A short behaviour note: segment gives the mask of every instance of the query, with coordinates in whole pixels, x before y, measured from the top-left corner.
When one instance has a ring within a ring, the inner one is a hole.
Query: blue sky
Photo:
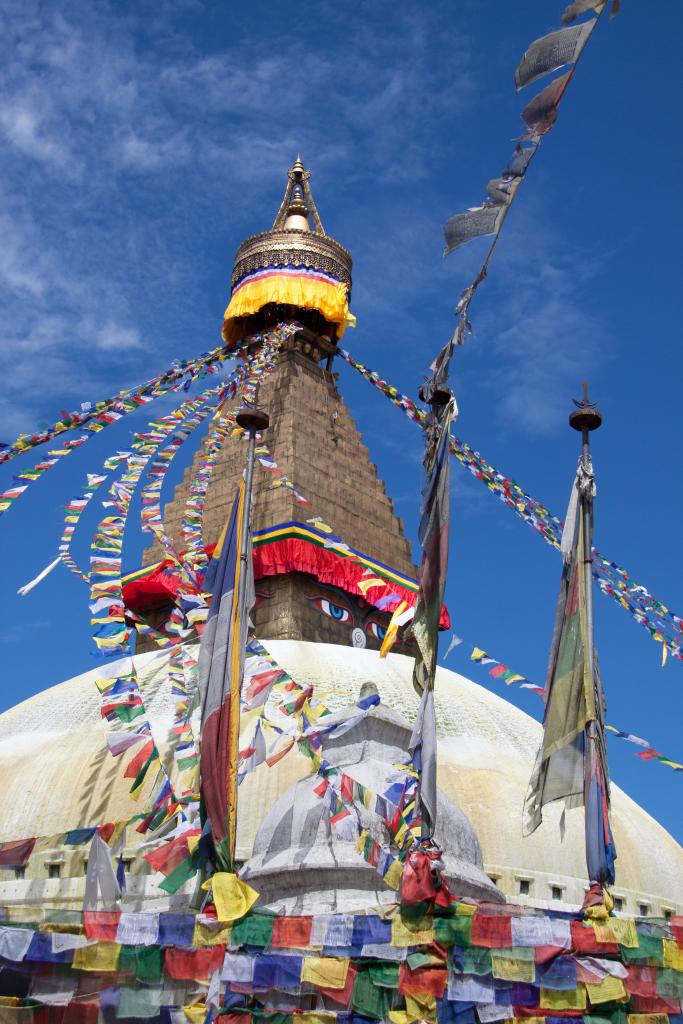
[[[302,151],[325,228],[353,252],[356,329],[346,337],[352,352],[410,394],[453,328],[453,304],[482,259],[478,242],[443,260],[441,228],[448,215],[482,201],[487,180],[500,174],[520,129],[519,112],[535,86],[516,97],[511,74],[528,42],[558,25],[563,1],[529,0],[513,5],[477,0],[417,5],[401,2],[238,5],[194,2],[42,4],[5,0],[0,11],[0,148],[0,301],[2,309],[0,439],[9,442],[23,429],[146,378],[178,358],[217,344],[234,249],[244,236],[271,225],[294,154]],[[606,419],[593,444],[598,483],[596,545],[682,614],[680,520],[681,488],[680,214],[676,182],[681,160],[678,63],[683,14],[677,6],[626,3],[615,22],[603,19],[506,224],[491,270],[471,309],[477,334],[454,359],[453,382],[461,409],[457,433],[562,517],[577,457],[577,437],[565,423],[585,375]],[[15,591],[55,555],[64,503],[113,448],[124,447],[137,423],[130,419],[95,439],[31,489],[0,523],[2,708],[93,665],[84,589],[61,568],[23,601]],[[454,465],[452,558],[447,598],[457,633],[537,682],[543,683],[560,570],[559,557],[468,474]],[[616,605],[596,594],[596,632],[611,721],[683,761],[683,664],[659,665],[660,647]],[[418,514],[421,446],[418,430],[344,365],[341,388],[414,542]],[[682,841],[682,777],[655,763],[640,763],[627,743],[610,742],[612,776]],[[495,690],[501,686],[469,661],[465,644],[449,656],[448,666]],[[509,690],[504,695],[538,717],[541,702],[532,694]],[[140,535],[130,528],[128,568],[139,559]],[[84,559],[94,520],[88,517],[76,553]],[[0,470],[2,485],[19,462]]]

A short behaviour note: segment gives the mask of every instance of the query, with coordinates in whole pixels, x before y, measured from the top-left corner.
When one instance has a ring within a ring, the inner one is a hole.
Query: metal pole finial
[[[588,431],[592,431],[599,428],[602,423],[602,416],[596,405],[590,402],[588,395],[588,382],[586,379],[583,383],[583,401],[573,400],[576,409],[571,412],[569,416],[569,423],[572,428],[581,432]]]

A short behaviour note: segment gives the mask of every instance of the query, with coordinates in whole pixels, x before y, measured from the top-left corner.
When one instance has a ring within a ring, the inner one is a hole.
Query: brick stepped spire
[[[297,319],[305,326],[282,347],[273,371],[262,380],[257,403],[271,418],[263,440],[282,472],[311,504],[301,506],[287,487],[272,487],[277,477],[257,465],[253,481],[253,531],[320,516],[349,546],[413,579],[417,574],[401,522],[341,396],[331,367],[343,325],[327,320],[324,303],[294,307],[266,298],[264,306],[238,320],[244,336],[283,320]],[[289,571],[257,580],[258,604],[253,615],[259,638],[298,639],[378,647],[390,616],[374,609],[361,597],[321,583],[307,572]],[[233,296],[248,276],[261,273],[277,274],[284,267],[290,274],[318,272],[350,293],[352,260],[346,250],[324,232],[300,157],[289,172],[287,190],[272,230],[250,238],[238,248],[232,282]],[[204,538],[207,544],[215,542],[224,524],[245,465],[246,443],[239,439],[228,439],[216,464],[205,503]],[[165,529],[176,545],[182,549],[180,525],[190,483],[199,459],[199,452],[165,511]],[[145,553],[145,563],[163,557],[156,543]]]

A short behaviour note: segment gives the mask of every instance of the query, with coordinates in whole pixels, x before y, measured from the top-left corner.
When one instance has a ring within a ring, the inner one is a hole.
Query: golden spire
[[[288,171],[288,180],[283,200],[273,225],[273,230],[296,230],[311,231],[310,216],[315,224],[314,232],[324,236],[325,232],[314,202],[309,182],[311,171],[305,169],[299,153],[294,163]]]

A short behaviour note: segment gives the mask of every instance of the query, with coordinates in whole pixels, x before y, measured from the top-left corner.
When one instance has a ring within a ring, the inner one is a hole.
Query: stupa
[[[255,477],[253,559],[257,601],[243,671],[217,670],[224,708],[226,683],[243,728],[231,765],[241,777],[236,804],[235,856],[218,864],[214,822],[199,807],[196,739],[203,725],[195,697],[199,644],[183,599],[204,600],[197,589],[178,589],[217,541],[244,471],[244,439],[233,437],[215,462],[196,564],[178,553],[185,535],[183,513],[204,463],[197,457],[166,510],[164,548],[153,547],[122,589],[120,565],[95,600],[127,640],[127,619],[164,646],[118,660],[45,690],[0,716],[3,811],[0,828],[0,1024],[109,1024],[117,1020],[175,1024],[483,1024],[517,1021],[627,1024],[680,1024],[683,989],[683,849],[647,814],[613,785],[610,817],[619,854],[613,897],[601,889],[598,903],[587,903],[582,812],[570,812],[561,843],[555,806],[531,837],[522,838],[523,805],[541,733],[540,725],[498,696],[441,667],[436,672],[434,701],[438,772],[434,837],[421,831],[418,780],[426,778],[410,734],[419,710],[408,643],[379,658],[389,616],[384,596],[415,603],[415,570],[403,529],[341,397],[333,368],[340,337],[350,322],[351,257],[322,227],[302,162],[296,159],[273,230],[249,238],[238,250],[223,330],[227,345],[257,345],[255,335],[281,342],[259,384],[258,401],[271,417],[258,442],[262,474]],[[234,617],[212,651],[234,636],[235,567],[209,588]],[[110,573],[117,537],[100,526],[97,540],[113,556],[93,559]],[[217,637],[215,608],[212,602],[202,637]],[[269,472],[277,461],[280,487]]]
[[[404,751],[418,703],[411,685],[412,660],[400,642],[385,661],[376,655],[390,616],[357,588],[363,569],[376,566],[398,591],[416,594],[416,572],[401,522],[341,396],[333,364],[339,341],[350,320],[351,256],[325,233],[300,159],[289,170],[285,196],[271,230],[249,237],[238,249],[223,334],[229,340],[290,318],[300,323],[261,385],[258,400],[271,416],[263,442],[294,487],[275,487],[266,467],[254,477],[254,554],[258,601],[253,613],[256,633],[271,657],[294,679],[309,684],[334,714],[343,716],[368,688],[376,687],[380,706],[343,738],[329,743],[329,754],[366,785],[372,777],[380,789],[388,767]],[[582,830],[570,814],[564,842],[558,846],[555,814],[530,838],[521,837],[523,801],[538,744],[539,725],[506,701],[453,672],[438,669],[436,695],[442,816],[440,840],[446,854],[446,871],[455,890],[495,902],[507,897],[532,906],[566,909],[580,905],[585,885]],[[82,904],[88,848],[65,842],[63,837],[98,822],[123,820],[138,812],[150,789],[149,781],[135,803],[119,766],[108,754],[94,670],[40,693],[0,716],[0,761],[6,793],[0,843],[38,837],[26,867],[0,872],[0,902],[11,907],[79,908]],[[349,845],[332,839],[311,801],[310,763],[295,749],[273,767],[262,765],[244,778],[239,794],[237,856],[267,907],[345,907],[360,899],[382,902],[388,892]],[[621,911],[662,917],[683,911],[683,850],[644,810],[613,786],[613,822],[619,853],[615,896]],[[167,654],[157,655],[142,643],[136,661],[139,684],[161,759],[172,774],[177,740],[172,731],[174,699]],[[139,855],[141,838],[129,829],[122,854],[129,881],[122,905],[134,909],[187,907],[189,889],[170,897],[158,889],[161,879]],[[244,445],[237,439],[223,448],[206,501],[203,536],[208,549],[218,538],[244,467]],[[127,605],[162,623],[172,600],[157,545],[146,551],[143,568],[129,575],[124,592]],[[198,456],[166,508],[164,522],[169,536],[182,547],[181,517]],[[328,541],[331,529],[361,558],[360,568]],[[190,639],[185,649],[196,654],[196,640]]]

